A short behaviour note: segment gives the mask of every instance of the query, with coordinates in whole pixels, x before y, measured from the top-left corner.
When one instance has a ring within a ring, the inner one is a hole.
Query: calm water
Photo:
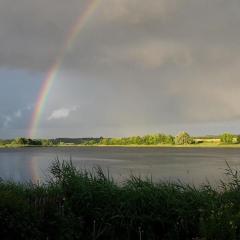
[[[105,171],[109,170],[110,173],[116,180],[121,181],[131,174],[151,177],[156,181],[160,179],[163,180],[180,180],[190,183],[199,184],[208,180],[213,183],[215,183],[224,176],[224,169],[226,168],[225,159],[232,167],[240,167],[240,149],[206,148],[124,148],[117,147],[113,148],[82,147],[80,148],[68,147],[64,148],[32,148],[10,149],[0,149],[0,178],[18,181],[32,180],[35,181],[39,180],[44,181],[48,172],[48,168],[52,161],[57,157],[61,160],[69,160],[71,157],[75,166],[86,169],[91,169],[95,166],[101,166]]]

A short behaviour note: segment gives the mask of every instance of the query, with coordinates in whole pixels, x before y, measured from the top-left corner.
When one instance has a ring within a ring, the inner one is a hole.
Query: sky
[[[116,137],[161,132],[176,134],[183,129],[193,135],[218,134],[224,132],[240,133],[240,78],[240,13],[240,1],[235,0],[100,0],[97,6],[88,18],[69,50],[65,53],[63,61],[50,91],[36,133],[38,138],[106,136]],[[13,138],[19,136],[27,136],[31,120],[40,90],[48,71],[63,49],[70,30],[84,10],[89,0],[0,0],[0,138]]]

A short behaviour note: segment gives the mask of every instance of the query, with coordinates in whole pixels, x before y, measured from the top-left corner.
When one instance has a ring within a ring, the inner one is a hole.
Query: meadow
[[[162,182],[154,183],[149,179],[143,179],[133,176],[121,184],[117,183],[110,177],[110,173],[104,174],[100,168],[96,168],[91,171],[78,170],[69,162],[60,162],[56,160],[50,167],[50,175],[47,182],[43,184],[23,183],[0,181],[0,239],[7,239],[107,239],[112,240],[151,239],[240,239],[240,177],[238,171],[232,169],[227,165],[225,174],[229,177],[227,182],[220,181],[218,187],[214,187],[207,183],[197,187],[179,182]]]

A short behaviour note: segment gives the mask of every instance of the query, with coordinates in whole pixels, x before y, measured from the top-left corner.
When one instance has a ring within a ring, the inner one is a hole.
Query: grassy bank
[[[228,239],[240,239],[240,179],[237,172],[230,169],[226,172],[230,178],[229,183],[221,183],[217,190],[208,184],[198,188],[178,183],[153,183],[149,180],[143,180],[133,177],[121,185],[117,184],[100,169],[91,172],[77,171],[70,162],[59,163],[57,160],[51,167],[52,176],[47,184],[38,185],[30,184],[19,184],[0,181],[0,239],[105,239],[115,240],[122,239]]]

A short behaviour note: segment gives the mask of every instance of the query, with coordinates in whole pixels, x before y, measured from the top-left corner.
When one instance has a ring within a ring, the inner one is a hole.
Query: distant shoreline
[[[94,147],[101,148],[108,148],[106,147],[113,148],[120,148],[118,147],[127,148],[240,148],[240,144],[216,144],[212,143],[214,144],[196,144],[176,145],[165,144],[159,145],[97,145],[99,144],[93,145],[72,145],[68,144],[58,145],[45,146],[29,145],[8,145],[0,146],[0,149],[13,148],[11,149],[24,148],[50,148],[54,147],[59,148],[65,147],[74,148],[72,147],[79,148],[85,147],[88,148]]]

